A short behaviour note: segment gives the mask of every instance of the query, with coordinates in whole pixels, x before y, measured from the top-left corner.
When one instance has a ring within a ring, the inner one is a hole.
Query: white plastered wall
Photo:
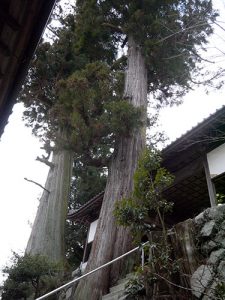
[[[209,168],[211,178],[212,178],[221,174],[225,172],[225,143],[224,143],[207,154],[207,157]]]
[[[93,241],[94,239],[94,238],[96,231],[98,220],[98,219],[96,220],[90,224],[90,226],[88,236],[88,240],[87,242],[89,243]]]

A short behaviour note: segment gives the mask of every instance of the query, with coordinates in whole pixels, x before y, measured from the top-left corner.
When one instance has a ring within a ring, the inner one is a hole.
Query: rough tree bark
[[[145,145],[146,136],[145,135],[145,126],[138,128],[128,137],[121,138],[111,164],[106,188],[95,238],[87,267],[87,271],[95,268],[126,252],[132,247],[131,236],[129,230],[123,227],[117,226],[113,213],[116,200],[129,196],[133,189],[133,177],[139,156]],[[143,107],[143,121],[145,122],[146,118],[147,102],[147,73],[144,58],[141,52],[141,48],[137,45],[132,37],[128,38],[128,66],[125,83],[124,97],[136,107]],[[74,299],[79,300],[90,299],[94,300],[101,299],[101,296],[107,292],[110,283],[115,282],[118,278],[124,266],[122,261],[110,267],[99,271],[92,276],[88,277],[79,284],[75,294]]]
[[[47,256],[51,261],[58,262],[63,262],[65,258],[64,234],[65,228],[65,223],[67,212],[67,205],[69,194],[72,166],[72,152],[63,149],[53,152],[53,157],[52,159],[53,167],[50,168],[45,185],[45,189],[42,194],[40,202],[29,240],[25,252],[32,255],[39,254]]]

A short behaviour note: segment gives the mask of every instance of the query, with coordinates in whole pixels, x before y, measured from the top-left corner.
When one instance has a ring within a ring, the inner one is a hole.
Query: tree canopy
[[[90,27],[94,20],[99,20],[100,30],[110,29],[109,33],[117,49],[118,57],[122,48],[127,46],[127,61],[124,91],[123,95],[125,100],[133,106],[143,110],[142,119],[142,125],[129,136],[122,137],[117,142],[118,149],[114,154],[110,168],[104,197],[99,219],[98,226],[86,270],[91,270],[121,255],[132,248],[130,230],[117,226],[113,213],[116,201],[130,197],[134,186],[133,177],[139,157],[144,149],[146,140],[145,133],[147,121],[147,93],[156,101],[158,106],[166,104],[178,103],[181,97],[189,90],[193,75],[199,72],[198,64],[202,59],[197,50],[207,42],[207,37],[212,31],[212,24],[216,16],[210,0],[200,1],[160,0],[126,1],[110,0],[100,1],[85,0],[77,2],[78,7],[83,9],[81,17],[83,21],[79,36],[84,37],[90,33]],[[116,282],[125,270],[121,263],[116,263],[110,269],[98,271],[98,278],[91,277],[80,283],[74,296],[79,299],[87,299],[91,297],[96,300],[107,291],[112,282]],[[107,242],[102,238],[107,236]],[[93,36],[97,29],[93,30]],[[99,13],[94,15],[95,10]]]
[[[199,52],[199,48],[204,49],[204,46],[207,42],[207,38],[212,32],[212,25],[218,13],[212,9],[212,0],[179,1],[181,0],[162,0],[158,1],[154,0],[130,1],[125,0],[121,1],[114,0],[98,1],[77,1],[77,3],[83,7],[83,19],[82,36],[86,36],[93,19],[97,20],[100,25],[100,29],[110,28],[110,32],[116,41],[123,47],[127,44],[128,36],[132,35],[136,42],[142,50],[148,70],[148,90],[152,93],[161,101],[167,104],[171,101],[178,101],[177,97],[182,95],[189,89],[193,74],[198,71],[199,64],[202,60]],[[90,19],[86,16],[90,15],[91,9],[95,4],[95,9],[98,13]]]
[[[115,58],[114,42],[106,47],[105,44],[114,37],[100,31],[95,34],[92,46],[83,45],[84,41],[79,34],[81,26],[79,9],[77,6],[77,12],[64,18],[60,27],[56,30],[57,38],[51,43],[43,41],[40,45],[36,53],[20,96],[20,100],[25,106],[24,118],[28,126],[32,127],[33,133],[44,141],[44,149],[48,152],[52,150],[63,149],[71,151],[74,159],[73,166],[72,186],[75,193],[68,205],[77,208],[95,194],[103,190],[106,181],[107,167],[118,137],[129,135],[133,128],[141,125],[140,117],[142,112],[123,100],[123,66],[118,62],[115,66],[111,66]],[[74,225],[67,222],[67,257],[76,265],[80,259],[85,228],[76,225],[76,232]],[[28,248],[32,251],[32,242]],[[76,242],[72,242],[71,235]]]
[[[88,33],[88,45],[85,44],[85,37],[80,34],[81,23],[79,8],[77,8],[78,12],[74,15],[68,15],[63,22],[62,26],[57,31],[58,38],[51,44],[47,42],[42,42],[37,51],[28,74],[28,78],[21,93],[20,100],[25,104],[24,118],[28,126],[32,127],[33,133],[45,141],[53,141],[60,146],[73,149],[74,153],[85,156],[85,160],[96,159],[96,165],[102,155],[103,162],[106,163],[117,135],[127,135],[138,123],[141,111],[134,108],[123,100],[123,69],[120,63],[114,67],[110,66],[115,58],[114,44],[110,35],[102,32],[93,33],[94,37],[91,44]],[[60,137],[60,131],[63,127],[66,132],[66,140]]]
[[[145,134],[147,111],[147,92],[156,101],[158,106],[180,102],[180,97],[190,89],[193,76],[199,72],[199,63],[203,60],[198,52],[207,42],[207,38],[212,32],[212,26],[217,14],[212,8],[212,2],[208,0],[140,0],[123,1],[113,0],[98,1],[88,0],[77,0],[75,10],[64,19],[61,26],[56,30],[58,36],[52,43],[44,42],[40,45],[32,64],[20,98],[24,102],[26,109],[23,115],[28,125],[32,127],[33,133],[43,139],[46,148],[54,141],[53,149],[66,149],[72,151],[74,159],[73,188],[75,194],[72,198],[78,202],[72,206],[77,207],[105,184],[105,170],[111,160],[108,180],[99,223],[99,231],[93,251],[90,256],[90,266],[92,267],[114,257],[129,248],[130,244],[129,232],[115,226],[113,211],[116,201],[131,194],[133,187],[133,176],[139,156],[145,145]],[[100,284],[92,298],[97,300],[100,293],[107,290],[109,278],[102,273]],[[101,236],[104,229],[110,237],[108,245],[102,243]],[[74,251],[73,246],[69,245],[68,256]],[[123,247],[119,247],[124,234]],[[87,283],[89,293],[93,288]],[[93,185],[99,178],[99,184]],[[95,261],[95,257],[102,257]],[[124,48],[125,55],[121,54]],[[88,295],[82,297],[89,299]],[[90,175],[90,169],[94,175]]]

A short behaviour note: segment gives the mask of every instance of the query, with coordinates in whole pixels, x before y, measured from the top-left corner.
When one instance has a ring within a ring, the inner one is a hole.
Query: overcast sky
[[[48,167],[35,160],[38,155],[41,155],[40,144],[38,140],[31,135],[31,130],[25,127],[21,119],[23,108],[21,104],[17,104],[14,108],[13,113],[10,117],[9,122],[1,139],[0,146],[0,180],[1,184],[0,195],[0,236],[1,240],[0,257],[0,268],[5,265],[11,256],[11,250],[21,253],[24,251],[35,215],[38,204],[38,198],[41,196],[42,189],[24,180],[24,176],[44,185]],[[160,117],[162,128],[172,141],[178,137],[220,107],[225,104],[225,87],[220,90],[211,91],[208,96],[203,88],[199,88],[193,91],[186,96],[183,104],[178,107],[167,108],[162,111]],[[214,46],[225,51],[225,31],[218,28],[209,46],[210,50],[207,54],[210,59],[214,56],[216,63],[225,68],[225,58],[220,51],[215,52]],[[225,10],[224,0],[215,0],[214,3],[221,9]],[[221,14],[220,21],[224,22],[219,24],[225,27],[225,16]]]

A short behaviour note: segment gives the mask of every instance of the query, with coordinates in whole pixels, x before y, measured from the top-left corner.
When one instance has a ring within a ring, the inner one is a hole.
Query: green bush
[[[140,159],[138,165],[137,169],[134,175],[134,190],[131,198],[125,198],[117,202],[115,208],[115,216],[119,225],[129,227],[136,242],[140,243],[143,236],[147,237],[150,245],[146,245],[145,254],[148,258],[143,266],[137,269],[135,279],[130,280],[126,289],[127,296],[133,299],[142,299],[139,297],[152,297],[155,285],[159,283],[160,278],[166,278],[168,281],[178,270],[178,263],[172,259],[172,249],[168,242],[166,226],[164,220],[164,215],[172,211],[173,203],[167,201],[163,196],[163,191],[172,184],[174,178],[166,169],[161,167],[161,157],[159,152],[155,149],[146,149]],[[152,232],[157,230],[161,233],[157,241],[152,241]]]
[[[125,198],[119,201],[117,201],[114,212],[119,225],[130,227],[133,235],[136,241],[140,241],[141,237],[147,233],[145,232],[151,230],[155,227],[155,223],[149,224],[147,221],[151,215],[156,215],[158,218],[162,228],[165,234],[164,218],[164,214],[170,212],[173,206],[173,203],[167,201],[163,196],[163,191],[172,184],[174,178],[166,169],[161,167],[161,157],[159,151],[152,149],[146,149],[143,153],[139,161],[137,169],[134,175],[134,190],[131,198]]]
[[[49,261],[45,256],[38,255],[34,255],[34,256],[26,254],[23,257],[15,253],[12,259],[12,264],[9,268],[8,266],[3,269],[3,273],[9,276],[4,282],[3,287],[2,300],[26,299],[33,296],[35,298],[47,292],[47,291],[56,287],[57,282],[62,272],[60,272],[60,265]]]

